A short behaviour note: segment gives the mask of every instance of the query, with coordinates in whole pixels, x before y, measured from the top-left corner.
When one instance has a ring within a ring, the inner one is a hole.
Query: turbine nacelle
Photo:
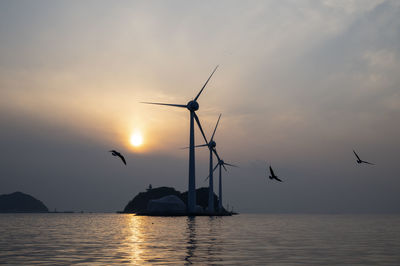
[[[211,140],[209,144],[210,149],[211,148],[215,148],[216,146],[216,142],[213,140]]]
[[[197,111],[199,108],[199,103],[198,105],[197,101],[193,100],[188,102],[186,107],[187,107],[188,110],[193,111]]]

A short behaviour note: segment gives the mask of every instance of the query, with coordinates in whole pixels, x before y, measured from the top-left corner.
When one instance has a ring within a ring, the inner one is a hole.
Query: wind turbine
[[[218,159],[218,163],[217,164],[213,170],[213,173],[217,168],[219,165],[219,204],[218,209],[219,207],[219,212],[222,212],[222,170],[222,166],[226,172],[227,170],[225,166],[238,167],[238,166],[224,162],[224,160],[220,159],[216,152],[215,153]],[[208,179],[209,177],[205,178]]]
[[[208,210],[210,213],[214,213],[214,201],[213,180],[213,154],[214,152],[217,157],[219,160],[219,157],[215,148],[216,147],[216,143],[214,140],[214,136],[221,117],[221,114],[220,114],[214,130],[210,140],[208,143],[206,140],[206,144],[198,145],[194,147],[203,147],[207,146],[208,147],[210,152],[209,159],[209,177],[208,175],[209,181],[209,189],[208,206]]]
[[[202,128],[198,117],[195,112],[199,109],[199,105],[197,101],[202,92],[211,78],[218,67],[217,65],[201,89],[195,98],[187,103],[186,105],[178,104],[159,103],[151,102],[143,102],[141,103],[149,104],[170,106],[183,108],[187,108],[190,113],[190,130],[189,153],[189,171],[188,194],[188,213],[195,213],[196,201],[195,171],[195,148],[194,141],[195,143],[194,136],[194,119],[198,125],[201,132],[206,143],[208,143]]]

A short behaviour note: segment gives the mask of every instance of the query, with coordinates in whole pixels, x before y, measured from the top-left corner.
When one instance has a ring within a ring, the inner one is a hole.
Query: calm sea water
[[[243,214],[231,217],[147,217],[124,214],[0,214],[0,263],[22,265],[38,263],[50,265],[61,264],[192,264],[201,264],[292,265],[296,264],[313,265],[400,265],[400,215],[295,215]]]

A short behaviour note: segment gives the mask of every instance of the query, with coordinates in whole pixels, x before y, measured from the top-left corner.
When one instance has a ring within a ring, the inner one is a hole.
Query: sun
[[[131,135],[130,140],[131,145],[135,146],[133,147],[138,147],[142,145],[143,143],[143,138],[140,132],[136,132]]]

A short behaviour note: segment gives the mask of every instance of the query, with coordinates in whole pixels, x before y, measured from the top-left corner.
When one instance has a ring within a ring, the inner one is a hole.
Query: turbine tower
[[[195,111],[199,110],[199,105],[197,101],[202,92],[211,78],[218,67],[217,65],[201,89],[195,98],[187,103],[186,105],[178,104],[157,103],[153,102],[143,102],[141,103],[149,104],[170,106],[183,108],[187,108],[190,112],[190,130],[189,153],[189,171],[188,194],[188,213],[195,213],[196,201],[195,171],[195,156],[194,123],[195,119],[198,126],[206,143],[208,143],[202,128],[198,117]]]
[[[213,165],[213,154],[214,152],[217,157],[219,160],[219,157],[216,150],[216,143],[214,140],[214,136],[221,117],[221,114],[220,114],[214,130],[210,140],[208,143],[200,145],[194,146],[197,147],[203,147],[207,146],[209,149],[210,154],[209,157],[209,177],[208,175],[209,181],[209,189],[208,206],[208,210],[210,213],[214,213],[214,200],[213,179],[213,170],[214,172]]]
[[[219,212],[222,212],[222,170],[222,166],[226,172],[227,170],[225,166],[238,167],[238,166],[224,162],[222,159],[221,160],[217,154],[216,154],[218,158],[218,163],[213,170],[213,173],[217,168],[219,165],[219,204],[218,209],[219,207]],[[208,176],[206,179],[209,178]]]

